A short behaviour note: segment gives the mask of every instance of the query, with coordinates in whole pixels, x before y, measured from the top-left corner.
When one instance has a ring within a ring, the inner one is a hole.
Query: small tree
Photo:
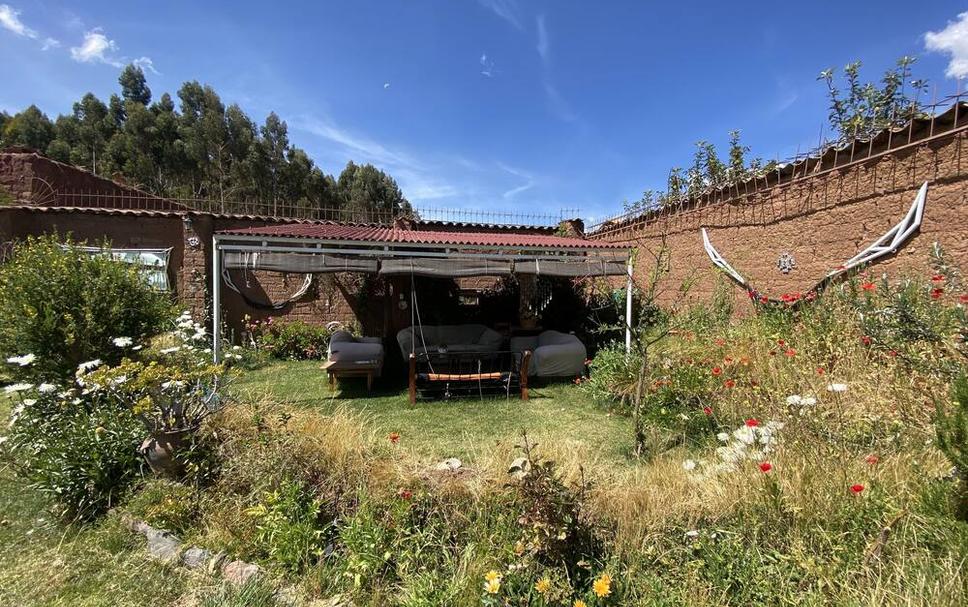
[[[80,362],[97,359],[113,364],[120,360],[122,352],[113,342],[114,338],[129,337],[135,340],[153,335],[172,317],[173,306],[167,295],[154,290],[134,266],[99,255],[91,255],[70,242],[61,245],[53,235],[37,238],[29,238],[15,247],[11,259],[0,267],[0,355],[4,361],[16,357],[25,357],[6,365],[18,378],[31,379],[71,378]]]

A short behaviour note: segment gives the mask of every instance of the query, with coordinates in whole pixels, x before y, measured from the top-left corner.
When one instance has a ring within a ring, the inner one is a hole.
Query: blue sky
[[[595,219],[620,210],[623,199],[637,199],[644,188],[663,187],[670,166],[690,164],[694,141],[706,138],[724,147],[729,129],[739,129],[756,156],[783,157],[816,144],[827,113],[824,87],[815,80],[820,69],[862,59],[867,77],[874,78],[903,54],[919,55],[915,75],[929,79],[940,95],[956,91],[955,75],[968,75],[968,17],[968,6],[955,2],[878,2],[874,12],[870,2],[605,2],[498,0],[362,0],[300,3],[92,2],[0,0],[0,108],[12,113],[33,102],[54,118],[88,90],[105,99],[117,89],[118,66],[133,60],[145,66],[153,93],[175,92],[183,81],[195,79],[213,85],[226,103],[237,102],[258,122],[272,109],[288,122],[292,143],[306,149],[327,172],[338,173],[348,159],[371,162],[391,172],[416,206],[557,213],[560,208],[579,208],[583,217]]]

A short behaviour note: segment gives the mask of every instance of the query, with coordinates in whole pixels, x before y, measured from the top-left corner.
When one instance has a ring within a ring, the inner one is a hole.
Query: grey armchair
[[[585,346],[575,335],[549,330],[541,333],[537,336],[525,337],[512,337],[510,343],[510,348],[513,352],[522,353],[526,350],[532,350],[532,356],[529,367],[529,375],[540,377],[574,377],[580,375],[584,370],[584,363],[587,353]]]

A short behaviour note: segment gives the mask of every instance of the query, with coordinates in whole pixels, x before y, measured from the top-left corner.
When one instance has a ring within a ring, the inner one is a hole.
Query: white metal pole
[[[213,340],[212,344],[213,352],[213,359],[216,364],[220,362],[222,341],[220,332],[221,320],[221,253],[217,236],[213,235],[212,250],[212,286],[211,290],[212,302],[212,328]]]
[[[627,355],[631,350],[632,313],[633,281],[633,259],[632,252],[630,251],[627,264],[627,278],[626,301],[626,309],[625,313],[626,323],[625,342]]]

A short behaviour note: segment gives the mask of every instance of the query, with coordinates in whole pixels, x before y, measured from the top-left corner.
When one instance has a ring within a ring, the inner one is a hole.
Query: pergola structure
[[[626,276],[626,349],[631,347],[631,329],[628,324],[632,305],[632,255],[627,245],[571,237],[512,233],[426,231],[384,226],[324,222],[290,224],[222,231],[214,234],[212,247],[213,349],[216,363],[221,356],[221,297],[223,282],[234,289],[228,271],[235,269],[304,273],[308,276],[317,273],[358,272],[389,276],[412,276],[449,277],[526,275],[575,277]]]

